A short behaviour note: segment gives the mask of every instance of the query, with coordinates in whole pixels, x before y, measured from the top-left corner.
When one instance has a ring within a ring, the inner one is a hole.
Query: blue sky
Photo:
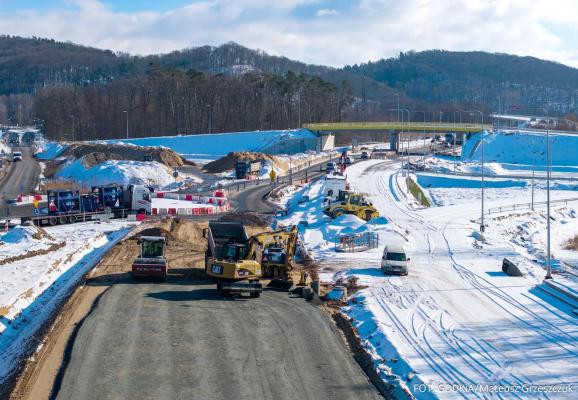
[[[534,56],[578,67],[578,0],[244,0],[159,0],[155,1],[81,0],[0,0],[0,34],[46,37],[135,54],[162,53],[193,46],[216,45],[231,41],[253,48],[311,63],[338,66],[394,56],[401,51],[435,49],[462,50],[480,50]]]
[[[192,0],[163,0],[153,1],[147,0],[143,1],[129,0],[123,1],[103,1],[107,4],[114,10],[120,12],[155,11],[165,11],[177,8],[192,3]],[[29,10],[45,10],[54,9],[77,8],[77,4],[69,0],[0,0],[0,11],[6,11]]]

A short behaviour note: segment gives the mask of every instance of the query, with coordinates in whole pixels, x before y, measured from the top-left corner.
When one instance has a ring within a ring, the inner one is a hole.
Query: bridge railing
[[[312,130],[321,130],[325,131],[334,130],[420,130],[447,131],[449,132],[458,131],[477,132],[483,129],[491,129],[492,125],[485,125],[465,123],[454,123],[418,122],[413,122],[348,122],[326,123],[314,123],[304,124],[303,127]]]

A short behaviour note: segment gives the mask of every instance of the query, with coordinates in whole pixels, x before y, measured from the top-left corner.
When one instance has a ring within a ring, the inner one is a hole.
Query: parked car
[[[370,157],[369,158],[369,153],[367,151],[363,151],[361,154],[361,159],[369,159]]]
[[[407,275],[408,273],[408,266],[411,259],[407,256],[403,246],[399,245],[386,245],[383,254],[381,262],[381,267],[384,273],[392,274]]]

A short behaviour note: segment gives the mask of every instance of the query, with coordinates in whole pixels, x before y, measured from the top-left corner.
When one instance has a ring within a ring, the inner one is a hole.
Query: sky
[[[310,63],[337,67],[387,58],[412,50],[442,49],[460,51],[477,50],[533,56],[558,62],[578,68],[578,0],[155,0],[0,0],[0,33],[28,37],[37,36],[140,55],[164,53],[188,47],[223,44],[232,41],[248,47]]]

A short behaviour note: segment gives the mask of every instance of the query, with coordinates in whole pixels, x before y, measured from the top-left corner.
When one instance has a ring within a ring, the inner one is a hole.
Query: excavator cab
[[[221,259],[229,261],[235,261],[244,260],[247,256],[247,247],[245,244],[235,243],[229,243],[223,246]]]

